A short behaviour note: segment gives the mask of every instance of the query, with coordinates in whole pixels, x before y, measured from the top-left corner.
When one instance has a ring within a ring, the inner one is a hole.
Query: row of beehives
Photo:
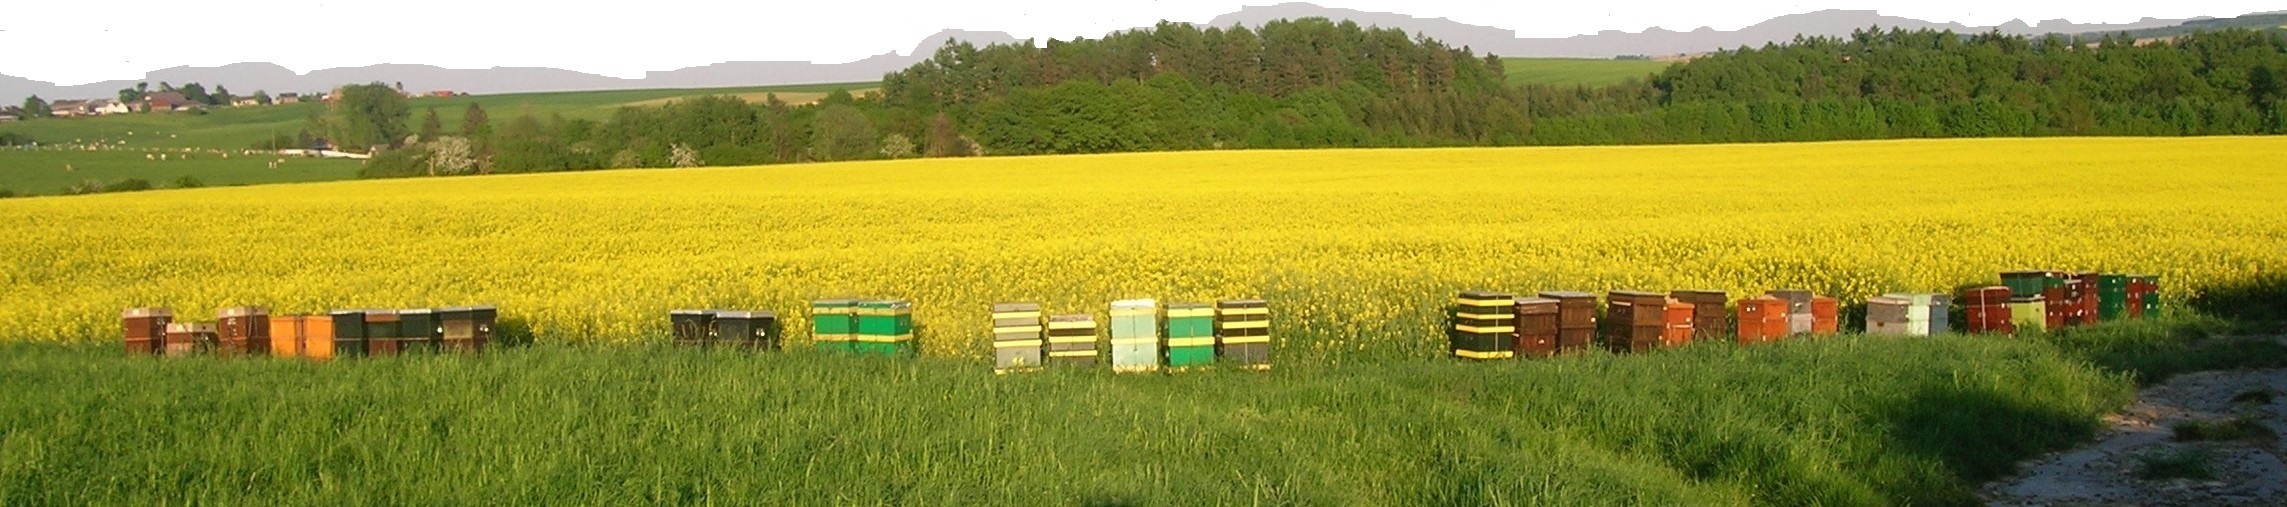
[[[442,351],[469,352],[485,348],[493,337],[498,310],[490,305],[433,309],[373,309],[337,310],[325,315],[272,315],[262,307],[233,307],[220,310],[215,323],[178,322],[168,308],[131,308],[122,313],[126,351],[132,355],[162,355],[177,356],[201,354],[248,356],[258,355],[328,359],[338,357],[379,356]]]
[[[1108,358],[1115,371],[1148,371],[1209,365],[1219,358],[1249,369],[1269,368],[1269,309],[1263,300],[1225,300],[1213,305],[1202,303],[1172,303],[1162,311],[1151,298],[1113,301],[1108,317],[1109,347],[1103,347],[1103,329],[1093,313],[1047,315],[1036,303],[1002,303],[991,306],[996,372],[1024,371],[1050,365],[1093,366]],[[873,356],[909,356],[915,353],[911,303],[904,300],[825,299],[812,302],[810,320],[813,343],[822,350]],[[687,346],[717,346],[773,350],[781,347],[781,328],[774,312],[685,309],[668,312],[676,344]]]
[[[1270,312],[1266,301],[1258,299],[1221,300],[1216,303],[1169,303],[1162,309],[1154,299],[1126,299],[1109,304],[1109,349],[1102,347],[1100,327],[1093,313],[1045,314],[1039,304],[1024,302],[999,303],[991,306],[996,373],[1028,371],[1045,366],[1093,367],[1108,358],[1114,372],[1152,372],[1165,368],[1175,370],[1207,366],[1219,359],[1245,369],[1266,370],[1271,366]]]
[[[1965,312],[1974,331],[2008,333],[2023,330],[2054,329],[2117,320],[2158,316],[2161,298],[2158,276],[2111,273],[2025,270],[2000,273],[2003,285],[1974,288],[1964,292]]]
[[[1494,291],[1463,291],[1455,297],[1450,314],[1449,349],[1454,356],[1472,359],[1504,359],[1518,356],[1543,357],[1598,346],[1617,352],[1641,352],[1703,340],[1733,339],[1740,344],[1769,342],[1791,336],[1837,334],[1841,327],[1839,300],[1802,290],[1773,290],[1765,295],[1738,300],[1735,312],[1726,310],[1728,295],[1720,291],[1681,290],[1665,294],[1639,291],[1610,291],[1602,319],[1597,316],[1597,297],[1591,293],[1552,291],[1525,298]],[[2007,286],[1980,287],[1963,290],[1966,332],[2010,334],[2022,329],[2038,330],[2157,315],[2159,298],[2156,276],[2023,271],[2002,273]],[[1866,300],[1864,332],[1874,335],[1927,336],[1951,332],[1952,297],[1940,293],[1892,293]],[[2043,293],[2012,297],[2013,287],[2041,287]]]

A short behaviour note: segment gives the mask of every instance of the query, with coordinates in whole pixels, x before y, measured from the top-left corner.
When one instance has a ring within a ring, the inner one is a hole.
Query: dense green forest
[[[626,107],[604,121],[516,116],[501,126],[467,125],[455,136],[426,125],[416,145],[380,156],[366,171],[369,176],[752,164],[882,158],[1210,149],[1744,142],[1990,136],[2276,134],[2287,130],[2287,37],[2276,31],[2223,30],[2141,43],[2122,38],[2029,37],[1868,28],[1846,38],[1802,37],[1789,43],[1721,51],[1610,87],[1507,85],[1502,60],[1397,31],[1313,18],[1225,28],[1169,23],[1095,39],[981,47],[953,42],[922,63],[886,76],[878,93],[835,93],[816,103],[746,102],[730,96],[683,100],[659,107]]]

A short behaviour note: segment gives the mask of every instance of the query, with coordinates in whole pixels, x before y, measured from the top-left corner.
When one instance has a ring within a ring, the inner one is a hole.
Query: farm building
[[[288,92],[279,94],[273,98],[273,104],[290,104],[299,103],[301,99],[299,94],[294,92]]]
[[[179,111],[200,108],[204,105],[189,100],[179,92],[153,92],[146,97],[145,103],[150,111]]]
[[[58,100],[49,103],[50,115],[56,117],[74,117],[92,114],[87,100]]]
[[[232,105],[238,107],[249,107],[262,105],[258,98],[252,97],[240,97],[233,100]]]
[[[97,99],[90,102],[90,109],[94,114],[99,115],[125,114],[133,111],[131,105],[125,102],[113,99]]]

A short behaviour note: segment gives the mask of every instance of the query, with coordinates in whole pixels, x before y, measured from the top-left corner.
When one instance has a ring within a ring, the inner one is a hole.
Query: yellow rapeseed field
[[[1260,296],[1271,300],[1280,353],[1335,358],[1377,353],[1435,355],[1442,345],[1440,310],[1452,291],[1478,287],[1513,291],[1708,288],[1739,292],[1798,286],[1857,300],[1882,291],[1941,291],[1994,279],[1997,270],[2037,267],[2157,273],[2178,300],[2188,291],[2287,269],[2286,138],[2073,138],[1642,147],[1205,152],[907,161],[297,184],[0,201],[0,335],[13,340],[112,340],[124,306],[168,306],[201,318],[226,305],[263,305],[281,312],[493,303],[544,341],[663,340],[670,308],[699,307],[775,310],[797,331],[807,299],[838,296],[910,298],[926,353],[983,356],[988,350],[987,304],[1004,300],[1038,301],[1051,312],[1102,311],[1111,300],[1146,296],[1174,302]]]

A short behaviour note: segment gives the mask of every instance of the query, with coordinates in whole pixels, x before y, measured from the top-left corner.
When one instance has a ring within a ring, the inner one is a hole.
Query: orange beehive
[[[1836,298],[1828,297],[1814,297],[1811,302],[1811,311],[1813,318],[1812,335],[1817,336],[1834,335],[1839,333],[1839,302]]]
[[[269,337],[269,354],[274,357],[298,357],[301,353],[301,345],[304,339],[302,323],[305,317],[297,315],[274,315],[268,317]]]
[[[1670,297],[1665,307],[1665,326],[1662,338],[1662,346],[1667,347],[1675,347],[1687,344],[1693,339],[1694,329],[1694,319],[1697,312],[1694,304],[1684,302]]]
[[[328,315],[305,316],[301,323],[301,335],[303,339],[299,351],[299,356],[320,360],[329,360],[335,357],[335,321]]]

